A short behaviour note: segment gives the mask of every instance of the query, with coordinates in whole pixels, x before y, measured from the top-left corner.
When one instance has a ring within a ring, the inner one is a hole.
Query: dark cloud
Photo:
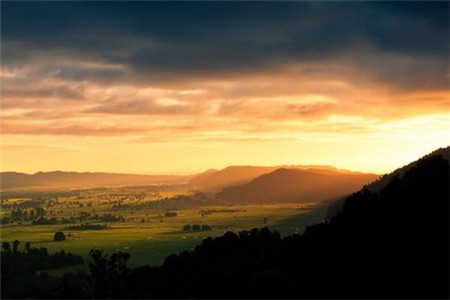
[[[59,68],[56,74],[58,78],[69,80],[88,80],[92,81],[98,79],[109,82],[112,80],[119,80],[123,78],[125,74],[125,71],[121,69],[101,68],[84,67],[64,66]]]
[[[375,79],[395,85],[408,87],[422,85],[441,88],[447,86],[448,76],[449,28],[449,2],[257,2],[103,2],[2,2],[2,53],[5,64],[25,63],[39,53],[62,51],[80,59],[125,65],[137,79],[156,84],[160,81],[181,80],[271,69],[281,65],[337,59],[352,63]],[[109,81],[126,80],[124,70],[84,70],[71,67],[53,75],[63,78],[75,80],[100,78]],[[411,58],[399,62],[392,57]]]

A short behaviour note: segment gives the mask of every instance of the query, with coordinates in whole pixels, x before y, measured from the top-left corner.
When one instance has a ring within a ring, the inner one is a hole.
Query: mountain
[[[231,166],[221,170],[217,170],[211,169],[196,175],[181,176],[177,175],[143,175],[114,173],[94,172],[65,172],[61,171],[43,172],[39,172],[32,174],[13,172],[0,172],[0,183],[1,191],[22,190],[35,190],[73,189],[101,187],[139,185],[170,184],[183,184],[188,183],[192,189],[203,190],[214,190],[221,189],[227,186],[245,183],[263,174],[269,173],[281,167],[278,166],[270,167],[245,166]],[[293,166],[291,167],[302,168],[319,172],[349,172],[326,166]]]
[[[341,196],[343,196],[361,188],[366,184],[378,178],[378,175],[370,174],[342,172],[338,172],[335,170],[311,168],[307,169],[294,169],[280,168],[270,173],[262,175],[244,184],[235,186],[227,187],[217,194],[216,198],[221,201],[239,203],[274,203],[297,202],[314,202],[332,199]]]
[[[30,174],[13,172],[4,172],[0,173],[2,191],[17,189],[22,190],[28,189],[33,190],[68,189],[113,186],[140,185],[163,184],[181,183],[189,180],[191,176],[159,175],[144,175],[126,174],[106,173],[94,172],[96,173],[86,172],[83,173],[73,172],[52,171],[54,172],[38,172],[34,174]]]
[[[189,182],[190,185],[194,187],[198,187],[204,185],[205,181],[206,182],[212,177],[220,171],[214,169],[210,169],[202,173],[195,175]]]
[[[278,169],[283,168],[296,169],[315,172],[317,173],[332,174],[340,173],[347,174],[363,174],[365,173],[354,172],[346,170],[342,170],[331,166],[303,165],[283,165],[281,166],[265,166],[261,167],[257,166],[230,166],[224,169],[218,171],[216,170],[209,170],[192,178],[189,183],[193,189],[208,190],[220,190],[229,186],[244,184],[262,175],[270,173]]]
[[[263,174],[268,173],[278,168],[279,167],[268,167],[246,166],[230,166],[226,168],[219,171],[213,170],[208,171],[197,176],[190,180],[189,184],[195,189],[207,190],[210,189],[220,189],[226,186],[234,185],[244,183],[249,181]]]

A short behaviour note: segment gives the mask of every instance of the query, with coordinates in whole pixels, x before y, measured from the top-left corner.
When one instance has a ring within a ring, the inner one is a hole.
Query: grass
[[[16,224],[1,225],[1,241],[13,241],[17,239],[21,242],[19,249],[23,249],[25,242],[31,242],[32,247],[46,247],[50,253],[62,250],[80,255],[87,258],[90,249],[98,249],[110,253],[125,251],[131,254],[130,266],[161,264],[168,255],[193,248],[201,243],[204,238],[223,235],[227,230],[236,232],[265,226],[280,231],[282,235],[301,233],[307,225],[321,222],[326,211],[324,207],[310,204],[249,205],[219,205],[215,204],[213,195],[205,194],[209,201],[199,207],[196,203],[194,194],[189,191],[162,189],[155,192],[154,188],[107,188],[75,192],[71,194],[63,193],[48,196],[41,194],[31,195],[31,198],[1,196],[1,208],[0,212],[2,216],[9,216],[15,205],[25,200],[36,201],[40,206],[45,208],[45,218],[67,219],[76,218],[77,221],[70,224],[44,225]],[[164,217],[165,213],[174,207],[162,203],[157,205],[144,205],[159,199],[174,197],[178,195],[192,196],[192,202],[179,202],[176,208],[177,217]],[[110,214],[125,218],[125,222],[105,222],[78,219],[84,214],[101,215]],[[65,230],[65,226],[78,225],[81,223],[108,224],[108,229],[96,230]],[[212,225],[212,231],[194,232],[185,232],[181,229],[187,224]],[[56,231],[65,231],[67,240],[59,242],[52,241]],[[203,217],[200,210],[217,210]],[[64,269],[47,271],[51,274],[62,274]],[[126,207],[114,208],[119,203]],[[262,222],[267,217],[267,223]]]
[[[110,222],[111,229],[99,230],[71,231],[72,235],[64,241],[58,242],[53,241],[53,236],[56,231],[63,230],[64,225],[44,225],[40,226],[22,225],[2,225],[1,230],[1,240],[11,242],[16,239],[23,244],[30,241],[33,247],[47,247],[50,253],[63,249],[87,257],[89,249],[99,249],[109,253],[120,251],[125,251],[131,254],[130,266],[135,266],[147,264],[157,265],[163,262],[164,258],[173,253],[191,249],[201,243],[202,239],[211,236],[219,236],[228,231],[237,231],[266,226],[278,230],[284,235],[288,234],[299,233],[303,230],[305,226],[320,221],[323,214],[323,210],[307,208],[299,209],[297,205],[240,205],[231,208],[241,210],[237,212],[225,212],[211,214],[206,217],[200,216],[198,208],[178,211],[178,217],[167,218],[151,217],[146,219],[145,223],[139,222],[141,215],[145,216],[153,212],[139,212],[135,217],[135,222]],[[213,226],[213,230],[202,232],[183,232],[182,227],[187,224],[205,224]],[[217,207],[211,206],[207,209],[220,209],[225,207]],[[267,224],[262,223],[264,216],[268,218]],[[69,231],[64,229],[67,237]]]

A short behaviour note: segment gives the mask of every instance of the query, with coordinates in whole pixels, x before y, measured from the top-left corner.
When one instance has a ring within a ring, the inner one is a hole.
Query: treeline
[[[53,288],[59,284],[58,279],[53,278],[48,276],[43,270],[47,270],[57,268],[84,264],[83,257],[66,252],[62,250],[53,254],[49,254],[47,248],[42,247],[38,248],[32,247],[29,242],[24,243],[23,250],[20,242],[17,240],[12,243],[6,242],[2,242],[1,261],[1,298],[43,298],[54,293]]]
[[[37,247],[32,247],[30,242],[25,242],[22,251],[19,250],[20,241],[16,240],[12,243],[6,242],[2,242],[2,248],[1,255],[2,261],[1,265],[2,269],[2,276],[3,274],[3,268],[21,268],[37,270],[43,270],[75,265],[84,263],[82,257],[71,253],[67,253],[63,250],[50,255],[46,247],[35,248]]]
[[[401,177],[395,177],[378,193],[364,189],[346,198],[341,210],[325,222],[307,228],[304,234],[281,238],[279,233],[266,228],[236,233],[228,232],[222,237],[206,239],[192,251],[185,251],[168,257],[160,267],[143,266],[131,269],[126,266],[129,256],[125,253],[117,253],[109,257],[98,251],[91,251],[90,274],[67,274],[59,279],[45,280],[48,284],[22,297],[64,298],[274,298],[449,298],[449,163],[439,156],[421,160]],[[2,288],[2,297],[7,298],[12,294],[4,294]]]
[[[0,219],[1,224],[8,224],[16,222],[21,222],[25,221],[36,220],[44,217],[45,212],[44,208],[40,207],[37,207],[29,209],[21,208],[19,206],[19,208],[11,210],[10,217],[6,216]]]
[[[184,225],[182,229],[186,232],[195,231],[195,232],[202,231],[208,231],[212,230],[212,227],[210,225],[202,224],[204,225],[194,224],[191,225],[189,224],[185,225]]]
[[[198,207],[204,206],[212,203],[217,204],[212,199],[212,198],[205,193],[201,192],[197,192],[191,195],[177,195],[171,198],[167,197],[153,201],[149,201],[137,203],[124,203],[120,202],[112,206],[113,209],[118,210],[140,210],[145,208],[147,209],[164,210],[168,211],[185,209],[189,208]]]
[[[106,224],[97,224],[83,223],[81,224],[75,225],[65,226],[64,230],[74,230],[72,231],[81,230],[99,230],[108,229],[110,225]]]
[[[11,217],[5,217],[1,219],[1,224],[10,224],[15,222],[20,223],[24,221],[31,221],[29,225],[45,225],[66,224],[70,224],[74,223],[87,221],[108,222],[124,222],[125,218],[122,216],[108,213],[101,215],[97,214],[93,214],[85,212],[81,213],[77,216],[73,216],[69,218],[65,218],[63,217],[60,219],[53,217],[48,218],[44,216],[45,210],[39,207],[29,213],[25,210],[21,209],[13,210],[11,213]]]
[[[199,211],[202,217],[206,217],[211,214],[216,213],[232,213],[245,211],[247,210],[235,209],[203,209]]]

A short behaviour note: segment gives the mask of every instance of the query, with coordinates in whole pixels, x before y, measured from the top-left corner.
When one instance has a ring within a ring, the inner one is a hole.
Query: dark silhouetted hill
[[[393,177],[397,176],[401,176],[407,171],[413,167],[419,162],[415,161],[394,171],[381,177],[380,178],[380,179],[368,185],[368,189],[375,192],[380,190],[388,184]],[[433,156],[440,156],[448,162],[450,161],[450,145],[449,147],[441,148],[438,149],[429,154],[425,155],[422,159]]]

